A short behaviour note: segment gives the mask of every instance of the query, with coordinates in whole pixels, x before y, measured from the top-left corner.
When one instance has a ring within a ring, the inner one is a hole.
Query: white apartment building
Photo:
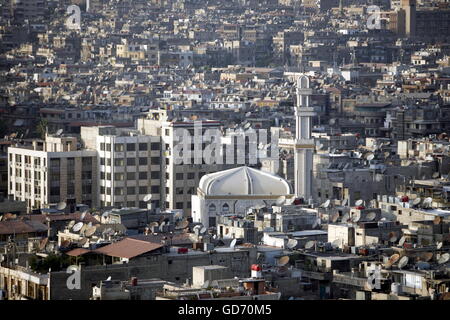
[[[33,209],[37,209],[64,201],[73,209],[78,203],[93,206],[98,202],[97,183],[97,151],[81,150],[77,147],[78,143],[76,137],[47,136],[45,141],[34,140],[31,145],[8,147],[8,194],[13,195],[14,200],[25,201],[29,212]]]
[[[135,207],[146,208],[147,204],[142,199],[151,192],[153,209],[160,207],[161,179],[161,151],[160,138],[156,136],[142,135],[136,130],[128,128],[123,129],[110,126],[100,126],[96,127],[81,127],[81,136],[85,149],[96,150],[98,156],[97,161],[99,176],[98,190],[100,207]]]

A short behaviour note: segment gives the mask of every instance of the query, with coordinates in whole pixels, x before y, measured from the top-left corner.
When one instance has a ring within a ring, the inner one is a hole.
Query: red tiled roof
[[[129,259],[161,248],[164,245],[151,242],[130,238],[126,238],[122,240],[100,248],[93,251],[94,252],[114,257],[127,258]]]
[[[40,232],[45,232],[48,230],[47,226],[37,221],[17,220],[7,220],[0,222],[0,234],[8,235],[11,234],[22,234]]]
[[[80,256],[89,252],[91,252],[90,250],[82,248],[77,248],[70,251],[66,252],[67,255],[75,257]]]

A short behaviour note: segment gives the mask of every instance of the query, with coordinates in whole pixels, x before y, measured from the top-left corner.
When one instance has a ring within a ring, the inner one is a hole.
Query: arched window
[[[222,207],[222,211],[225,212],[229,212],[229,208],[230,209],[228,204],[226,202]]]
[[[209,207],[209,212],[215,212],[216,210],[216,205],[214,204],[210,204]]]

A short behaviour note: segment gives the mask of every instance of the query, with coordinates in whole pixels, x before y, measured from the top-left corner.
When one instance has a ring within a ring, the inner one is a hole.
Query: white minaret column
[[[312,175],[313,163],[314,141],[311,137],[312,123],[312,117],[316,116],[315,108],[310,107],[310,98],[312,94],[312,90],[310,87],[310,79],[306,76],[300,76],[297,81],[297,104],[295,108],[296,124],[295,152],[295,156],[294,160],[295,164],[295,193],[297,197],[302,198],[306,201],[309,201],[312,197]]]

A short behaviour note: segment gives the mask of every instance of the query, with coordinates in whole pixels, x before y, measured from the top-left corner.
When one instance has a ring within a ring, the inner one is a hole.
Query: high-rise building
[[[97,185],[97,152],[92,150],[82,150],[77,147],[78,142],[75,137],[47,136],[44,142],[36,140],[30,146],[13,146],[8,148],[8,182],[8,194],[13,196],[14,200],[26,201],[28,210],[37,209],[63,201],[67,203],[70,209],[74,210],[77,204],[84,204],[91,207],[98,202]]]

